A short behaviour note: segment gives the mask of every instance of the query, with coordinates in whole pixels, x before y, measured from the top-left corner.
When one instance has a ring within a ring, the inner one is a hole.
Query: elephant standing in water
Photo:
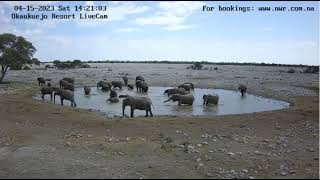
[[[140,80],[141,81],[145,81],[144,77],[140,76],[137,76],[136,79],[136,81]]]
[[[120,81],[112,81],[111,83],[114,88],[115,88],[119,87],[117,88],[122,89],[123,83]]]
[[[146,82],[145,81],[137,80],[136,83],[136,87],[138,92],[148,92],[148,86]]]
[[[238,88],[240,91],[243,97],[246,92],[247,90],[247,87],[245,85],[241,84],[240,84]]]
[[[74,93],[71,91],[70,90],[58,89],[58,90],[54,92],[54,103],[55,101],[55,96],[58,95],[60,96],[61,104],[62,107],[63,105],[63,100],[67,100],[71,101],[71,107],[76,107],[76,104],[74,98]]]
[[[41,77],[37,78],[37,79],[39,86],[44,85],[45,85],[45,78]]]
[[[164,101],[164,103],[169,101],[172,100],[174,102],[178,101],[178,106],[179,106],[183,105],[181,104],[192,105],[194,101],[194,96],[191,94],[185,95],[177,94],[173,94],[168,100]]]
[[[115,90],[111,90],[110,93],[110,98],[118,97],[117,96],[117,92]]]
[[[52,96],[54,91],[52,87],[47,87],[45,86],[41,88],[42,100],[44,100],[44,96],[46,95],[50,95],[51,97],[51,102],[52,100]]]
[[[69,81],[64,80],[60,80],[59,82],[60,86],[60,88],[64,89],[68,89],[69,90],[74,91],[74,85],[73,84],[68,82]]]
[[[129,84],[128,83],[128,78],[129,77],[125,76],[123,78],[125,85]]]
[[[146,97],[134,97],[127,95],[127,96],[123,101],[122,108],[123,114],[123,118],[125,114],[125,107],[130,105],[131,109],[130,117],[134,117],[134,110],[136,109],[141,110],[145,110],[146,112],[146,116],[144,117],[148,117],[148,113],[150,112],[150,116],[152,117],[153,115],[151,109],[151,107],[152,103],[150,99]]]
[[[190,92],[188,92],[183,88],[174,88],[172,89],[168,89],[164,91],[164,94],[167,94],[169,96],[173,94],[178,94],[185,95],[189,93]]]
[[[91,91],[91,88],[87,86],[84,86],[84,89],[85,95],[89,95]]]
[[[203,105],[208,105],[210,103],[217,105],[219,100],[219,96],[217,94],[209,95],[204,94],[203,97]]]

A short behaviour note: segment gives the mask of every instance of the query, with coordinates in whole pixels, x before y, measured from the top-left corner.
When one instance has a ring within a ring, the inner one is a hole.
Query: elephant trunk
[[[170,101],[170,99],[169,99],[165,101],[164,102],[164,103]]]

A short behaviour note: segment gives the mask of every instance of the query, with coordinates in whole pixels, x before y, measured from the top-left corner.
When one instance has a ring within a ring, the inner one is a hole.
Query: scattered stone
[[[201,161],[201,158],[197,158],[196,162],[197,160],[197,162]]]
[[[88,138],[91,138],[93,136],[91,135],[87,135]]]
[[[210,150],[209,153],[213,153],[215,151]]]
[[[290,170],[289,173],[291,174],[295,174],[297,172],[294,170]]]
[[[244,169],[242,169],[241,172],[246,173],[248,173],[248,170]]]
[[[203,145],[208,145],[208,142],[202,142]]]
[[[231,152],[228,152],[227,155],[232,156],[236,155],[235,154]]]
[[[309,148],[308,151],[310,152],[314,152],[314,149],[313,148]]]
[[[249,176],[248,179],[256,179],[252,176]]]
[[[77,133],[76,138],[78,138],[82,137],[82,134],[78,134]]]
[[[71,142],[67,141],[66,144],[66,146],[71,146]]]
[[[213,177],[213,174],[211,173],[207,173],[206,176],[209,177]]]
[[[126,137],[126,141],[130,141],[131,139],[131,137]]]
[[[258,151],[253,152],[257,155],[262,155],[262,153]]]
[[[281,172],[280,175],[285,176],[288,174],[285,172]]]
[[[202,147],[202,144],[197,144],[198,147]]]

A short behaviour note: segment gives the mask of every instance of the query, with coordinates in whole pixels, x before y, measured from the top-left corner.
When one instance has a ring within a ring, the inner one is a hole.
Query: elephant
[[[64,89],[68,89],[69,90],[74,91],[74,85],[73,84],[68,82],[64,80],[60,80],[59,82],[60,86],[60,88]]]
[[[169,89],[165,90],[164,94],[167,94],[169,96],[173,94],[178,94],[185,95],[189,93],[190,92],[188,92],[183,88],[172,88],[174,89]]]
[[[61,79],[66,81],[73,84],[74,84],[74,79],[69,77],[64,77],[66,78]]]
[[[91,91],[91,88],[88,86],[84,86],[84,89],[85,95],[89,95]]]
[[[209,94],[210,95],[204,94],[203,97],[203,105],[208,105],[210,103],[217,105],[219,100],[219,96],[216,94],[211,95]]]
[[[194,96],[191,94],[185,95],[177,94],[173,94],[168,100],[164,101],[164,103],[169,101],[172,100],[174,102],[178,101],[178,106],[181,106],[183,104],[192,105],[194,101]]]
[[[52,102],[52,98],[53,92],[54,92],[52,87],[47,87],[45,86],[41,88],[42,100],[44,100],[44,96],[46,95],[50,95],[51,96],[51,100]]]
[[[117,97],[117,92],[115,90],[111,90],[110,93],[110,98],[113,98]]]
[[[148,86],[146,82],[145,81],[137,80],[136,83],[136,87],[138,92],[147,92],[148,90]]]
[[[45,78],[41,77],[40,77],[38,78],[37,79],[37,80],[39,84],[39,86],[44,85],[45,85]]]
[[[110,101],[111,103],[115,103],[119,102],[119,98],[117,97],[110,97],[106,102]]]
[[[148,117],[148,112],[150,112],[150,116],[153,117],[153,115],[151,109],[152,102],[151,101],[148,97],[134,97],[127,95],[128,96],[124,99],[122,104],[123,116],[124,118],[125,112],[124,114],[126,105],[131,107],[131,110],[130,117],[134,117],[134,110],[136,109],[141,110],[145,110],[146,112],[146,116],[144,117]]]
[[[190,85],[190,88],[193,92],[194,90],[194,84],[192,83],[185,83],[181,85]]]
[[[245,93],[246,93],[247,89],[247,87],[245,85],[241,84],[240,84],[238,88],[238,91],[239,89],[242,95],[243,97]]]
[[[63,89],[60,89],[54,92],[54,104],[55,102],[55,96],[58,95],[60,96],[61,104],[62,107],[63,105],[63,100],[67,100],[71,101],[71,107],[76,107],[76,104],[74,98],[74,93],[72,91]]]
[[[126,77],[125,75],[123,78],[125,85],[127,85],[128,79],[127,75]]]
[[[109,91],[110,90],[112,86],[111,82],[103,81],[99,81],[97,84],[97,88],[101,87],[102,90]]]
[[[141,84],[142,86],[142,81],[141,80],[137,80],[135,83],[137,91],[139,92],[140,90]]]
[[[178,87],[178,88],[182,88],[189,92],[191,91],[192,87],[190,84],[183,84],[179,86]]]
[[[145,81],[145,79],[141,76],[137,76],[136,79],[136,81],[140,80],[141,81]]]
[[[117,88],[122,89],[123,83],[120,81],[112,81],[111,83],[114,88],[115,88],[119,87]]]
[[[127,84],[128,88],[128,90],[133,90],[134,88],[135,87],[131,84]]]
[[[50,87],[51,87],[51,83],[47,83],[47,86]]]

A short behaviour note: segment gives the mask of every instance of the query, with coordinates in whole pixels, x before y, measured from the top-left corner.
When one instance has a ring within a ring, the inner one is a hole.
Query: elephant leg
[[[51,95],[51,102],[53,100],[52,93]]]
[[[181,106],[181,101],[178,101],[178,106]]]
[[[150,112],[150,116],[153,117],[153,115],[151,109],[148,111]]]
[[[144,117],[148,117],[148,110],[146,110],[146,116]]]
[[[203,103],[204,106],[206,104],[204,100]]]
[[[75,108],[77,105],[75,102],[76,101],[73,101],[74,105]]]
[[[134,115],[134,110],[132,106],[131,108],[131,115],[132,119]]]
[[[61,106],[63,106],[63,98],[60,98],[61,102]]]
[[[42,100],[44,100],[44,94],[42,94]]]

